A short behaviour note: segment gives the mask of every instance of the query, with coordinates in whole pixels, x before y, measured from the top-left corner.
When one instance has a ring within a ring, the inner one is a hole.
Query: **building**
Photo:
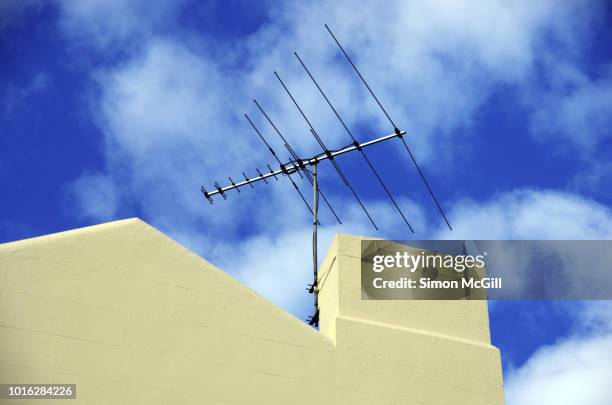
[[[327,404],[433,405],[460,404],[503,405],[503,387],[499,352],[490,342],[486,301],[361,301],[360,296],[360,237],[338,234],[321,267],[320,331],[316,331],[139,219],[131,219],[0,245],[0,383],[77,383],[76,404]]]

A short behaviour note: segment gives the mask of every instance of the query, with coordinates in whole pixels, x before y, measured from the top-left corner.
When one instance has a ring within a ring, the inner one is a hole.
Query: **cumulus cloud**
[[[485,201],[464,200],[456,202],[451,208],[449,215],[454,231],[443,228],[433,234],[433,239],[498,240],[612,240],[612,208],[576,194],[551,190],[519,189],[497,195]],[[545,279],[549,298],[566,299],[604,298],[609,296],[610,282],[607,265],[612,259],[612,253],[602,250],[602,244],[579,245],[553,244],[533,245],[498,243],[487,243],[487,262],[504,280],[504,294],[516,297],[542,296],[539,283]],[[532,273],[539,266],[535,264],[545,256],[555,267],[535,278]],[[585,276],[583,269],[588,269],[589,278]]]
[[[612,379],[612,326],[611,318],[612,309],[608,303],[588,303],[575,319],[576,329],[573,335],[554,344],[543,347],[536,351],[526,363],[518,369],[510,371],[505,379],[506,400],[508,405],[556,405],[573,404],[598,405],[610,403],[612,399],[612,387],[609,383]],[[594,330],[593,325],[598,325]]]
[[[164,0],[156,1],[153,7],[149,1],[141,0],[108,1],[102,0],[74,0],[68,1],[56,0],[57,7],[60,9],[61,27],[71,40],[79,45],[92,46],[99,48],[123,47],[127,44],[133,44],[154,32],[155,28],[161,26],[163,22],[173,18],[173,14],[177,11],[182,2],[174,0]]]
[[[605,159],[593,159],[586,168],[576,173],[572,178],[569,183],[572,190],[578,193],[592,193],[606,199],[612,197],[612,190],[609,186],[612,182],[612,163]]]
[[[76,204],[76,215],[86,219],[93,219],[99,221],[105,221],[113,219],[119,207],[119,191],[118,187],[110,177],[103,174],[84,174],[67,189],[68,197],[72,199]]]
[[[556,7],[553,2],[542,2],[535,6],[525,3],[484,2],[478,7],[455,4],[389,2],[386,8],[371,4],[345,14],[343,4],[321,2],[304,6],[293,2],[276,10],[274,23],[266,24],[242,43],[224,43],[225,55],[174,40],[154,38],[144,41],[140,49],[128,61],[100,72],[98,76],[101,97],[94,112],[104,130],[111,170],[132,183],[126,190],[135,193],[148,213],[168,212],[167,206],[174,206],[184,219],[186,213],[200,218],[200,197],[193,193],[203,179],[218,178],[227,172],[228,162],[240,162],[244,168],[264,164],[266,151],[245,135],[250,130],[233,111],[249,111],[248,103],[252,96],[260,97],[275,119],[283,117],[281,128],[300,151],[314,152],[316,147],[296,111],[275,83],[271,71],[278,69],[331,146],[346,138],[328,109],[322,108],[321,98],[296,63],[287,64],[293,50],[298,49],[349,123],[357,123],[361,131],[376,128],[378,133],[389,130],[380,113],[343,62],[320,23],[324,19],[337,29],[338,37],[349,38],[347,47],[354,55],[394,116],[410,117],[410,122],[401,122],[418,136],[410,138],[426,163],[432,159],[432,144],[442,151],[432,169],[445,168],[445,154],[462,151],[452,136],[453,130],[469,124],[478,108],[492,92],[495,84],[513,82],[527,78],[545,38],[552,36],[567,47],[575,45],[560,27],[568,18],[580,19],[583,13],[572,2],[563,8]],[[206,220],[231,227],[242,214],[240,207],[230,202]],[[77,2],[73,11],[64,11],[64,17],[106,14],[92,6],[81,13]],[[267,197],[258,207],[278,209]],[[88,28],[87,19],[74,19],[76,27]],[[110,34],[124,31],[112,26],[104,31]],[[132,2],[129,7],[138,10],[140,2]]]
[[[238,231],[244,221],[259,223],[260,215],[246,216],[246,212],[257,210],[262,217],[279,217],[273,213],[295,215],[302,212],[290,189],[283,187],[270,187],[270,194],[281,193],[290,204],[272,204],[272,198],[260,194],[257,208],[240,202],[235,198],[214,206],[214,213],[198,191],[203,182],[215,180],[224,182],[228,175],[241,176],[241,170],[246,170],[252,177],[253,167],[265,167],[267,151],[259,145],[242,118],[234,114],[234,106],[249,100],[243,91],[244,79],[229,77],[212,61],[195,53],[183,45],[172,41],[156,40],[127,63],[117,69],[101,72],[97,77],[102,93],[98,104],[100,124],[105,134],[107,154],[111,173],[121,178],[149,218],[161,225],[191,223],[193,228],[206,223],[211,233],[222,232],[228,235]]]
[[[612,239],[612,210],[608,207],[590,199],[582,197],[576,194],[551,190],[521,189],[497,195],[488,201],[480,202],[469,199],[457,202],[449,213],[455,230],[451,233],[443,229],[437,235],[442,238],[477,239]]]
[[[412,134],[423,159],[435,159],[439,166],[445,167],[440,161],[449,162],[452,153],[461,154],[465,148],[458,134],[468,134],[458,130],[469,128],[479,109],[502,84],[528,87],[534,82],[536,70],[554,48],[556,52],[580,48],[592,8],[581,7],[579,2],[567,2],[560,8],[553,2],[433,2],[409,2],[389,1],[384,4],[372,3],[356,8],[345,2],[325,2],[284,8],[282,13],[287,25],[279,18],[278,26],[268,27],[253,35],[255,72],[277,70],[294,49],[299,49],[316,66],[326,66],[316,72],[323,83],[331,83],[331,92],[341,106],[350,106],[347,112],[351,120],[367,122],[375,128],[389,128],[383,116],[359,84],[355,89],[354,73],[345,65],[338,66],[338,54],[325,31],[318,28],[324,20],[332,26],[361,66],[395,119]],[[299,83],[298,88],[308,89],[311,85],[298,68],[290,72],[290,81]],[[315,115],[320,108],[320,100],[313,96],[312,104],[305,107]],[[432,154],[434,144],[438,153]],[[574,28],[568,36],[570,26]]]
[[[590,17],[591,9],[580,7],[580,2],[569,2],[560,7],[554,2],[468,2],[406,2],[390,1],[383,5],[371,3],[355,9],[349,2],[320,2],[306,4],[288,3],[273,11],[274,22],[267,24],[240,43],[231,42],[223,43],[224,52],[193,52],[192,58],[198,58],[239,80],[224,82],[218,93],[238,93],[244,101],[255,95],[270,101],[281,116],[290,118],[288,132],[304,132],[295,111],[273,83],[272,70],[279,70],[296,91],[306,110],[317,123],[330,121],[331,112],[322,107],[321,99],[296,63],[287,63],[294,49],[300,51],[349,122],[366,122],[374,128],[388,128],[388,124],[343,62],[338,64],[338,52],[321,26],[323,20],[330,23],[345,42],[391,112],[403,127],[411,130],[424,159],[430,159],[432,143],[442,150],[458,150],[441,146],[460,146],[460,141],[452,137],[458,128],[469,126],[476,112],[500,83],[522,83],[529,79],[540,58],[547,53],[547,38],[555,39],[555,49],[577,48],[584,34],[581,28]],[[176,12],[165,12],[167,7],[180,8],[180,3],[152,8],[140,1],[126,2],[120,7],[101,2],[66,2],[62,18],[82,36],[107,21],[114,23],[99,29],[105,36],[123,38],[128,31],[120,23],[125,19],[151,35],[140,37],[143,48],[157,47],[159,42],[147,40],[157,32],[147,16],[152,13],[170,20]],[[343,135],[334,121],[322,125],[325,133]],[[190,63],[188,59],[176,60],[175,64]],[[175,41],[176,47],[193,41]],[[295,141],[308,140],[309,136],[301,136]],[[577,27],[568,35],[567,26]],[[233,71],[237,63],[242,68]]]
[[[555,77],[550,90],[541,95],[535,103],[535,111],[533,115],[532,126],[533,131],[541,138],[551,139],[561,137],[572,147],[578,150],[581,157],[592,157],[594,150],[604,138],[612,137],[612,65],[609,65],[599,77],[593,79],[571,67],[567,67],[553,71]]]

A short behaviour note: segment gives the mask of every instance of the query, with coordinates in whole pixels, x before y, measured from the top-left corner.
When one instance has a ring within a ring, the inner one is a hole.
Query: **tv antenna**
[[[360,143],[353,134],[300,56],[295,52],[295,56],[304,70],[351,139],[351,143],[337,149],[329,149],[287,86],[278,73],[273,73],[308,126],[309,131],[321,148],[323,152],[301,159],[257,100],[253,100],[258,109],[279,137],[290,156],[287,161],[282,160],[246,113],[245,117],[257,135],[276,161],[278,168],[273,169],[269,164],[264,172],[257,168],[257,175],[250,178],[242,171],[244,180],[236,182],[228,176],[229,184],[223,187],[214,181],[214,189],[208,192],[202,185],[201,190],[206,199],[213,205],[213,196],[219,195],[225,200],[229,191],[235,190],[240,194],[240,188],[248,186],[254,188],[253,184],[260,181],[266,183],[273,178],[286,177],[313,217],[313,234],[312,239],[313,261],[313,282],[306,288],[314,297],[315,313],[307,320],[311,326],[318,326],[319,320],[318,293],[318,268],[317,233],[320,223],[318,213],[320,196],[337,222],[343,223],[319,186],[317,169],[319,164],[325,161],[329,161],[342,182],[349,190],[374,228],[380,230],[335,158],[348,153],[357,151],[363,158],[408,228],[414,234],[414,230],[387,186],[367,155],[365,151],[370,146],[397,138],[401,141],[409,155],[413,164],[447,226],[452,231],[451,226],[438,200],[405,139],[406,131],[400,130],[391,118],[365,79],[326,23],[325,27],[351,66],[391,124],[393,133]],[[312,208],[294,180],[295,175],[307,180],[313,188]]]

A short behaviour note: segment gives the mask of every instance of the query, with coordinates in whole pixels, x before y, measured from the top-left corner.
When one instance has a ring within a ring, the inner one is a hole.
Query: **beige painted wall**
[[[339,235],[329,251],[321,270],[321,333],[313,329],[138,219],[130,219],[48,236],[0,245],[0,383],[77,383],[77,400],[69,403],[98,404],[394,404],[475,404],[503,405],[503,392],[499,352],[490,343],[485,301],[360,301],[359,237]]]

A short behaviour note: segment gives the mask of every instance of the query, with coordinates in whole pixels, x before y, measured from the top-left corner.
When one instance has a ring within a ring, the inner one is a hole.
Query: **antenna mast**
[[[328,160],[333,162],[336,157],[355,151],[360,151],[373,145],[404,136],[407,131],[401,131],[362,143],[352,143],[336,150],[326,150],[319,154],[303,159],[293,159],[283,163],[279,160],[279,168],[275,170],[270,169],[269,173],[263,173],[257,168],[257,176],[249,178],[243,173],[245,180],[240,182],[234,182],[230,179],[230,184],[224,187],[215,182],[215,190],[207,191],[202,185],[201,190],[205,198],[212,204],[214,195],[220,195],[226,200],[226,193],[233,190],[240,192],[240,188],[246,186],[254,187],[251,184],[261,181],[267,182],[270,177],[287,176],[304,201],[313,216],[313,282],[308,287],[308,291],[315,296],[315,314],[308,319],[309,325],[318,326],[319,319],[318,296],[318,266],[317,243],[317,231],[320,224],[318,217],[318,198],[321,193],[318,185],[317,168],[319,163]],[[312,210],[290,176],[301,171],[310,176],[313,187],[313,205]],[[276,156],[275,152],[270,148],[272,154]]]
[[[311,319],[309,319],[309,324],[314,325],[318,325],[319,321],[318,294],[319,289],[318,282],[318,242],[317,238],[318,222],[318,192],[319,194],[317,178],[317,161],[313,166],[313,189],[314,193],[313,202],[313,275],[313,283],[309,290],[309,292],[314,294],[315,302],[314,301],[315,312]]]

